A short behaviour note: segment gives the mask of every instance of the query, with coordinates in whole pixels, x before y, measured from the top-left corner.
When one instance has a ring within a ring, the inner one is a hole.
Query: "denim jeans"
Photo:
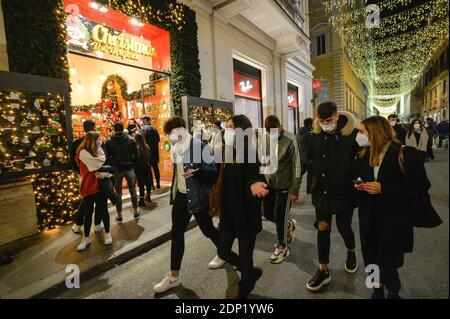
[[[127,182],[129,190],[131,197],[132,205],[135,210],[138,206],[138,199],[136,189],[136,178],[135,173],[133,169],[126,171],[120,171],[114,174],[115,184],[115,188],[117,196],[117,200],[116,207],[118,213],[122,213],[122,186],[123,178],[125,178]]]

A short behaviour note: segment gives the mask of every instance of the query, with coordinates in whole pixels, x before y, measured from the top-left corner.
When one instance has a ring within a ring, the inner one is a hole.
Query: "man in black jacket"
[[[141,213],[138,209],[138,199],[136,189],[136,178],[134,168],[139,155],[136,143],[134,139],[124,132],[124,125],[120,122],[116,122],[114,125],[114,134],[111,138],[107,140],[105,147],[106,159],[107,164],[117,168],[118,172],[114,174],[115,184],[115,188],[117,195],[116,210],[117,208],[117,216],[115,219],[118,224],[123,223],[122,212],[122,183],[124,178],[126,179],[128,186],[134,211],[134,219],[139,220]]]
[[[158,165],[159,163],[159,147],[160,137],[158,132],[156,128],[151,125],[151,118],[147,115],[142,116],[143,125],[141,131],[146,141],[150,148],[150,164],[155,176],[156,182],[156,188],[160,190],[160,174]],[[152,188],[154,188],[153,179],[153,175],[150,169],[150,171]]]
[[[80,234],[82,230],[82,227],[84,223],[84,214],[83,203],[81,202],[79,207],[76,213],[74,218],[75,222],[72,227],[72,231],[76,234]],[[71,151],[71,162],[74,170],[79,174],[80,171],[77,163],[75,159],[76,157],[76,153],[78,148],[84,140],[84,136],[73,141]],[[95,218],[94,224],[95,224],[94,228],[95,232],[99,232],[103,230],[102,218],[101,214],[95,209]],[[85,134],[91,131],[95,131],[96,125],[94,121],[90,120],[85,120],[83,123],[83,127]]]
[[[312,167],[311,163],[308,159],[308,150],[310,141],[313,134],[313,124],[314,120],[311,118],[306,118],[304,121],[304,127],[300,128],[298,135],[297,133],[297,138],[299,143],[301,164],[302,169],[301,170],[301,175],[302,179],[307,172],[307,194],[311,194],[312,178]]]
[[[406,131],[399,123],[399,120],[397,115],[395,114],[390,114],[388,117],[390,124],[393,128],[396,133],[397,139],[400,141],[401,145],[405,145]]]
[[[351,225],[355,205],[354,201],[355,195],[353,188],[353,180],[355,159],[358,148],[355,138],[358,131],[356,120],[352,114],[347,112],[338,112],[336,104],[332,102],[323,102],[318,107],[318,116],[314,124],[314,131],[309,148],[308,157],[312,162],[313,175],[312,202],[316,211],[316,221],[315,225],[318,230],[317,238],[320,268],[311,280],[306,285],[310,291],[318,291],[324,286],[331,282],[331,277],[328,269],[330,246],[330,239],[332,216],[336,214],[336,224],[348,250],[345,266],[346,273],[355,273],[357,269],[357,264],[355,248],[355,237]]]

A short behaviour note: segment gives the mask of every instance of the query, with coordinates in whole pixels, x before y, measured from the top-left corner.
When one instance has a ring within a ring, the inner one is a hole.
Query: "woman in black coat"
[[[363,148],[359,155],[357,163],[358,173],[355,188],[360,191],[359,204],[359,214],[361,245],[365,265],[378,265],[380,272],[380,288],[374,285],[375,290],[371,298],[384,298],[384,287],[388,288],[388,298],[394,299],[400,298],[399,293],[401,286],[398,269],[403,266],[404,254],[413,251],[413,227],[411,209],[411,200],[415,197],[426,192],[430,185],[426,175],[424,165],[416,149],[407,146],[402,149],[399,142],[395,140],[395,133],[387,120],[380,116],[374,116],[362,121],[356,139],[359,145]],[[403,156],[399,157],[402,151]]]
[[[248,136],[243,139],[239,129],[246,130],[252,127],[249,119],[243,115],[238,115],[232,117],[227,123],[227,129],[225,133],[225,158],[220,175],[221,188],[220,195],[220,224],[219,228],[220,238],[219,257],[233,265],[237,266],[241,273],[241,280],[239,284],[238,298],[246,298],[251,291],[262,274],[262,270],[254,267],[253,260],[253,253],[257,234],[262,231],[261,198],[268,194],[267,185],[259,170],[260,166],[257,157],[248,156],[248,151],[256,153],[251,140],[253,136]],[[232,244],[237,237],[239,245],[239,256],[232,252]],[[242,141],[243,148],[236,147],[236,140],[238,144]]]

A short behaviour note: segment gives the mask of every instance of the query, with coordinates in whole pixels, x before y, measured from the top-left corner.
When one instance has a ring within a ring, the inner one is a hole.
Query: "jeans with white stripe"
[[[291,206],[291,202],[288,190],[276,190],[270,187],[269,188],[269,193],[264,199],[263,204],[264,214],[265,218],[275,223],[277,230],[278,244],[285,246],[287,245],[288,221],[288,217]]]

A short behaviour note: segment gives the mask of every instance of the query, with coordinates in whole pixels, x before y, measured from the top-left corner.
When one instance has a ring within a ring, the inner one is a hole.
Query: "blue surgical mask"
[[[98,142],[97,140],[97,147],[100,148],[102,146],[103,142],[103,141],[101,138]]]

